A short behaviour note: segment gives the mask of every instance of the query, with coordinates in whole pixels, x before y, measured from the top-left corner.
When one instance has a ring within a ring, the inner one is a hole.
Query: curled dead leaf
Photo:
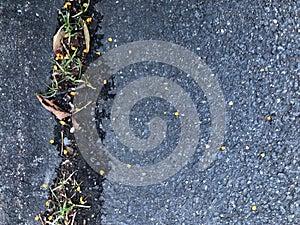
[[[85,53],[88,53],[90,48],[90,36],[88,28],[86,23],[83,23],[83,27],[85,42],[86,46],[85,49]]]
[[[61,53],[62,51],[62,39],[64,38],[65,34],[66,33],[62,30],[63,26],[61,27],[60,27],[56,34],[53,37],[53,50],[55,54]]]
[[[62,109],[49,100],[37,94],[36,96],[44,108],[46,109],[55,115],[57,119],[61,120],[67,117],[71,116],[71,114],[63,111]]]

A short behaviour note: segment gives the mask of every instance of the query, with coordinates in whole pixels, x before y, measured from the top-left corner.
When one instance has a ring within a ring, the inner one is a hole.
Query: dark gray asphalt
[[[52,37],[56,27],[56,10],[64,3],[59,0],[50,0],[46,4],[41,1],[0,1],[0,29],[1,33],[0,42],[0,146],[0,225],[31,224],[38,224],[34,219],[37,214],[45,211],[45,203],[48,197],[48,188],[42,188],[42,184],[51,182],[55,174],[55,168],[59,161],[55,147],[50,145],[49,141],[53,136],[54,121],[51,115],[42,108],[34,95],[36,91],[45,89],[43,82],[47,81],[49,74],[49,69],[52,65],[50,61],[52,56]]]
[[[300,224],[300,123],[299,56],[300,52],[299,25],[300,1],[294,1],[232,1],[175,1],[171,0],[147,1],[136,1],[103,1],[97,7],[104,14],[103,29],[106,41],[111,37],[113,42],[105,41],[106,51],[120,45],[139,40],[162,40],[178,44],[187,48],[200,56],[214,72],[222,88],[227,104],[227,133],[224,142],[226,149],[220,152],[217,159],[207,171],[198,173],[199,161],[203,145],[186,166],[175,176],[158,185],[139,187],[126,186],[107,181],[104,184],[103,224],[258,224]],[[146,76],[149,71],[157,70],[160,75],[166,77],[175,72],[166,66],[142,64],[123,70],[123,78],[119,73],[115,78],[117,90],[133,77]],[[113,154],[125,162],[140,163],[129,153],[112,147]],[[157,108],[149,98],[145,112],[156,112]],[[138,130],[137,135],[143,136],[139,123],[133,123],[133,129]],[[143,158],[143,163],[152,163],[159,159]],[[265,119],[270,114],[272,122]],[[138,105],[135,109],[142,110]],[[231,100],[233,105],[228,105]]]
[[[140,40],[162,40],[179,44],[198,54],[209,66],[215,74],[223,91],[227,103],[233,101],[233,106],[227,105],[227,134],[224,141],[226,149],[220,152],[216,161],[204,172],[198,172],[199,162],[204,147],[201,146],[189,163],[175,176],[160,184],[143,187],[132,187],[105,181],[102,224],[283,224],[300,224],[300,148],[299,58],[299,15],[300,1],[290,1],[254,2],[248,1],[172,1],[110,1],[104,0],[97,7],[104,15],[103,31],[106,40],[111,36],[114,41],[105,43],[106,51],[118,45]],[[52,181],[55,167],[59,163],[55,148],[48,144],[52,136],[54,122],[49,113],[42,109],[33,94],[42,87],[43,83],[49,75],[50,62],[52,53],[51,41],[56,25],[56,8],[62,7],[63,1],[47,1],[47,5],[40,1],[8,1],[0,3],[0,29],[1,33],[0,52],[0,140],[1,152],[0,175],[0,224],[37,224],[34,220],[35,215],[45,210],[44,204],[48,196],[48,189],[41,188],[42,183]],[[151,69],[166,77],[178,72],[166,66],[149,64],[135,66],[123,71],[129,79],[115,78],[117,88],[123,87],[131,79],[139,75],[146,76]],[[159,161],[159,156],[166,157],[169,152],[149,156],[140,160],[127,153],[112,149],[114,154],[126,162],[148,164]],[[145,102],[148,110],[157,113],[156,105],[150,100],[137,104],[135,116],[139,116]],[[133,129],[137,130],[137,135],[143,136],[143,127],[133,121]],[[175,129],[170,128],[175,138],[169,142],[170,146],[176,144]],[[266,115],[271,115],[272,121],[266,121]],[[183,85],[187,91],[190,87],[188,83]],[[196,93],[202,96],[201,91],[195,88]],[[256,211],[250,210],[255,205]],[[178,121],[174,121],[176,129]]]

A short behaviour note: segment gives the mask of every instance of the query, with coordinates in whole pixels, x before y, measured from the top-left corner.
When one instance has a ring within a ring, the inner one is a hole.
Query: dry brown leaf
[[[57,119],[61,120],[67,117],[71,116],[71,114],[63,111],[62,109],[49,100],[45,98],[41,97],[43,96],[36,95],[36,96],[44,108],[51,112],[52,113],[57,117]]]
[[[61,53],[62,49],[62,39],[64,38],[65,34],[66,33],[62,30],[63,26],[62,26],[53,37],[53,50],[55,54]]]
[[[85,51],[85,53],[88,53],[90,48],[90,36],[88,28],[86,24],[87,23],[83,23],[83,27],[85,42],[86,46]]]

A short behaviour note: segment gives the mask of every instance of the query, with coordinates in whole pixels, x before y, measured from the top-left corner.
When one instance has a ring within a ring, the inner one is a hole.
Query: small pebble
[[[63,140],[64,144],[65,145],[69,145],[70,143],[69,139],[66,137],[65,136]]]
[[[75,128],[73,127],[70,128],[70,133],[74,133],[75,132]]]

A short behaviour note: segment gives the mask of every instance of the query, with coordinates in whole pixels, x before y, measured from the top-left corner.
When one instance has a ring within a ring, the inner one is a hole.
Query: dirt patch
[[[73,99],[76,94],[76,90],[84,86],[89,86],[88,80],[83,74],[90,62],[100,55],[101,42],[97,41],[102,39],[101,31],[101,25],[102,15],[94,9],[93,5],[100,1],[84,1],[78,0],[65,2],[63,7],[58,12],[58,27],[53,39],[53,45],[54,59],[53,68],[50,77],[51,83],[45,92],[38,93],[37,96],[43,107],[50,111],[56,117],[57,123],[54,130],[54,139],[49,142],[57,146],[57,150],[62,159],[62,162],[57,170],[57,176],[50,188],[49,195],[50,196],[46,204],[48,208],[44,214],[36,216],[36,220],[41,221],[43,225],[49,223],[62,224],[101,224],[101,210],[102,200],[101,198],[103,177],[90,168],[84,160],[77,147],[74,132],[76,128],[76,122],[72,118],[72,113],[80,113],[78,109],[73,104]]]

